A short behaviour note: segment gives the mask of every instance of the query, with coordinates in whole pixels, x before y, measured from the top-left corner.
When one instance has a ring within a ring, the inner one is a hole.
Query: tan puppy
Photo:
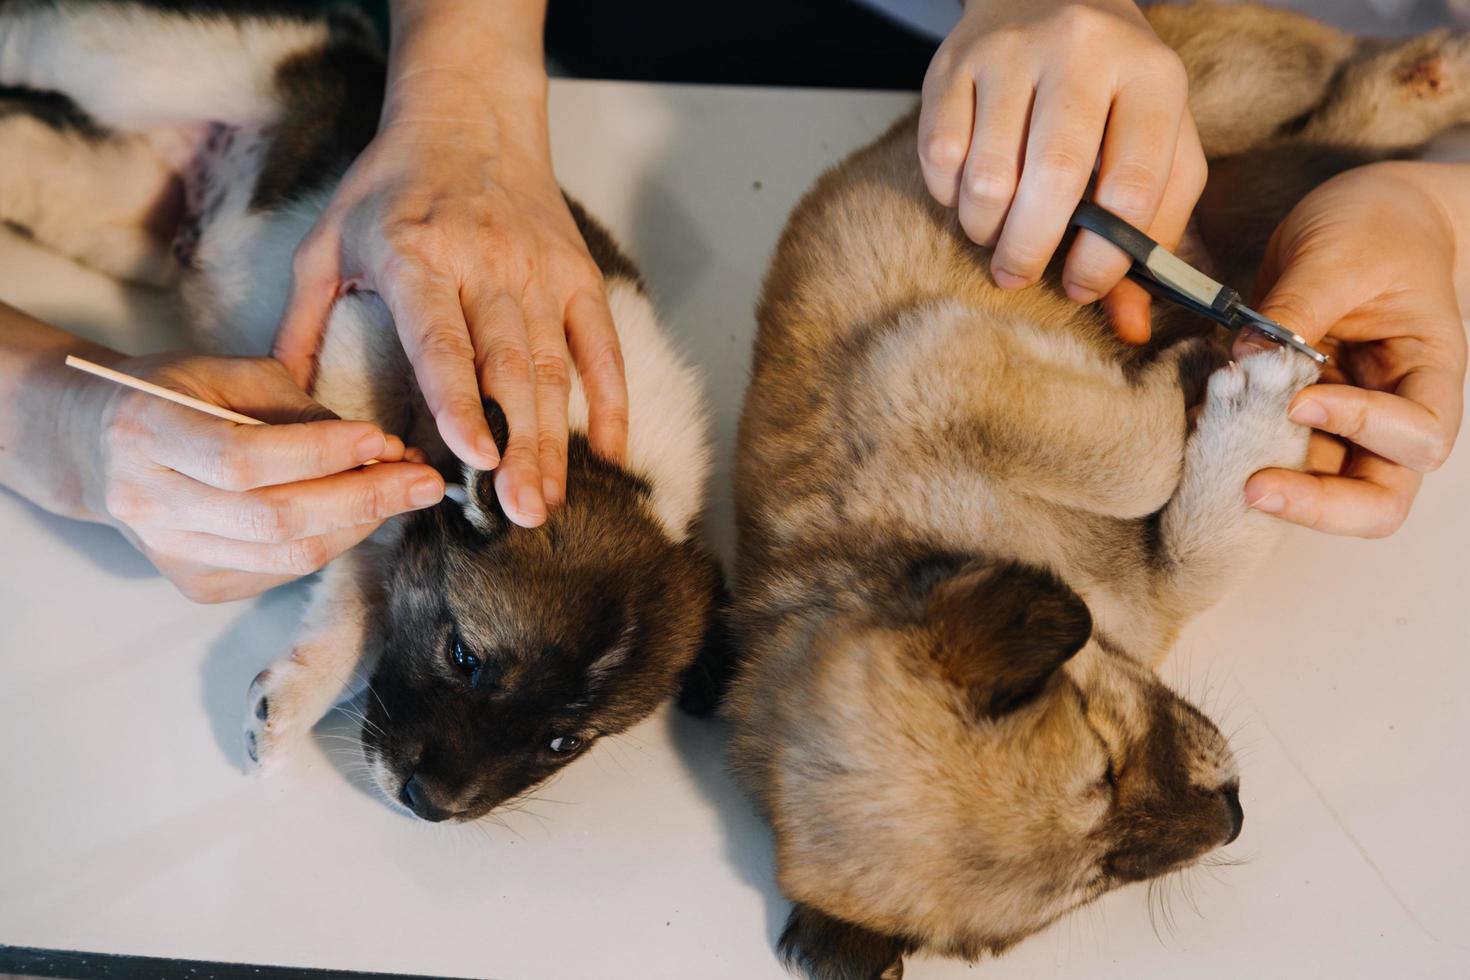
[[[905,952],[920,948],[969,958],[1000,951],[1105,891],[1182,867],[1237,836],[1242,823],[1237,762],[1215,725],[1159,682],[1153,669],[1188,619],[1213,603],[1273,545],[1275,521],[1246,507],[1241,487],[1257,468],[1302,465],[1307,432],[1286,419],[1288,400],[1317,375],[1307,358],[1279,349],[1228,365],[1209,325],[1176,310],[1155,309],[1155,342],[1140,351],[1117,343],[1100,310],[1066,302],[1054,280],[1025,292],[1001,292],[987,276],[988,258],[926,194],[914,153],[912,117],[825,175],[792,215],[767,279],[738,459],[740,551],[734,618],[743,658],[727,709],[736,722],[732,762],[774,826],[780,887],[796,902],[780,951],[813,978],[898,977]],[[1302,18],[1254,6],[1154,7],[1153,25],[1179,52],[1191,75],[1191,107],[1215,163],[1209,200],[1222,206],[1200,214],[1205,247],[1226,275],[1250,275],[1269,230],[1300,195],[1335,170],[1409,149],[1470,114],[1470,81],[1463,41],[1439,35],[1390,47],[1364,44]],[[1192,432],[1186,411],[1208,387]]]

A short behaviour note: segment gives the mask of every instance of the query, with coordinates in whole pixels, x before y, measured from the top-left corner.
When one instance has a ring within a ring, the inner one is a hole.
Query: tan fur
[[[1165,687],[1151,672],[1189,618],[1217,600],[1273,543],[1275,521],[1246,507],[1240,487],[1256,468],[1302,464],[1306,432],[1284,418],[1289,398],[1316,375],[1309,361],[1284,349],[1227,366],[1209,329],[1176,311],[1156,309],[1156,344],[1138,352],[1115,341],[1100,309],[1067,302],[1052,272],[1038,288],[1004,293],[987,276],[988,257],[926,193],[914,155],[913,116],[824,175],[792,214],[767,279],[740,438],[737,501],[741,540],[733,621],[744,658],[727,708],[736,723],[731,760],[775,829],[779,884],[796,903],[782,952],[814,977],[895,976],[903,953],[921,947],[968,957],[1002,949],[1104,891],[1190,863],[1238,830],[1236,762],[1215,726]],[[1249,275],[1267,232],[1296,198],[1337,168],[1403,150],[1470,114],[1462,42],[1438,36],[1379,51],[1304,18],[1251,5],[1152,8],[1151,19],[1191,70],[1191,104],[1212,155],[1240,154],[1232,175],[1244,197],[1274,155],[1290,149],[1292,166],[1270,175],[1268,205],[1243,213],[1217,192],[1203,244],[1232,274]],[[1212,367],[1198,424],[1191,431],[1185,413]]]

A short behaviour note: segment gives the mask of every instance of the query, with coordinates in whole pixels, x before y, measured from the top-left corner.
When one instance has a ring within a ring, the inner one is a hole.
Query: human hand
[[[249,596],[318,569],[368,536],[389,516],[435,504],[443,497],[444,482],[419,453],[369,422],[341,420],[305,395],[276,360],[159,355],[115,362],[119,370],[274,424],[259,426],[232,424],[133,390],[81,378],[82,395],[71,400],[67,430],[95,434],[76,447],[91,465],[75,469],[86,474],[85,503],[91,513],[117,526],[184,595],[198,602],[220,602]]]
[[[343,289],[358,285],[379,292],[391,311],[426,401],[449,448],[470,465],[496,472],[496,492],[509,518],[522,526],[538,526],[565,494],[570,369],[575,364],[589,398],[589,440],[595,452],[621,460],[626,446],[627,396],[619,346],[601,279],[552,173],[545,134],[544,95],[492,110],[474,80],[453,72],[424,71],[391,86],[381,131],[344,178],[327,209],[295,255],[294,290],[277,339],[276,354],[304,385],[332,303]],[[505,412],[510,435],[502,458],[496,447],[482,409],[482,393],[494,398]]]
[[[1407,516],[1425,474],[1445,463],[1461,424],[1467,339],[1456,292],[1456,234],[1454,225],[1428,188],[1442,164],[1392,163],[1364,167],[1339,175],[1304,198],[1277,229],[1269,244],[1258,282],[1269,290],[1258,308],[1263,314],[1292,328],[1332,357],[1319,383],[1303,390],[1291,403],[1290,418],[1313,427],[1306,472],[1270,469],[1255,474],[1245,486],[1249,505],[1294,523],[1337,534],[1380,538],[1398,529]],[[1237,356],[1267,341],[1242,334],[1236,343]]]
[[[1004,0],[970,0],[962,19],[937,51],[924,81],[919,129],[919,159],[928,190],[944,207],[956,207],[964,232],[979,245],[992,246],[991,275],[1002,288],[1020,288],[1037,282],[1060,243],[1101,157],[1093,201],[1139,227],[1170,250],[1178,244],[1206,179],[1205,159],[1187,104],[1187,77],[1179,57],[1158,38],[1132,0],[1040,0],[1019,4]],[[1124,278],[1130,263],[1125,254],[1092,233],[1080,232],[1062,269],[1066,295],[1081,303],[1103,297],[1121,338],[1139,344],[1150,337],[1149,294]]]

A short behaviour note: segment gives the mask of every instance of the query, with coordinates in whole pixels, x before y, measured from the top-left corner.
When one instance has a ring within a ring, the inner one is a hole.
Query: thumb
[[[1315,343],[1327,335],[1336,324],[1354,311],[1365,299],[1345,270],[1352,267],[1330,249],[1309,241],[1302,246],[1282,250],[1273,238],[1261,267],[1258,292],[1263,288],[1266,293],[1257,306],[1258,313],[1297,332],[1309,343]]]
[[[340,416],[315,400],[298,385],[279,361],[271,358],[247,358],[232,364],[237,373],[236,392],[247,391],[251,393],[244,400],[252,403],[247,406],[235,405],[231,407],[273,425],[332,420],[338,420]]]
[[[270,358],[263,358],[255,362],[269,367],[277,380],[269,386],[267,407],[255,409],[253,414],[262,421],[272,424],[304,423],[341,420],[339,415],[313,399],[288,377],[282,364]],[[384,433],[384,449],[376,455],[376,462],[397,462],[406,458],[407,447],[399,437],[390,433]]]
[[[332,305],[337,295],[340,273],[334,236],[319,237],[312,235],[299,247],[293,265],[292,290],[275,339],[272,354],[285,368],[296,385],[303,389],[309,389],[313,376],[316,356]]]

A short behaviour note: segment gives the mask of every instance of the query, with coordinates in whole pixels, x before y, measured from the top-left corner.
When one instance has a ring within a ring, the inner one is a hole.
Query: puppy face
[[[1068,911],[1118,886],[1168,872],[1235,838],[1241,821],[1234,761],[1218,729],[1133,660],[1099,645],[1082,599],[1048,573],[1018,565],[969,564],[934,579],[932,565],[919,579],[918,590],[874,617],[859,617],[819,630],[804,677],[778,694],[784,700],[764,736],[745,734],[737,744],[737,765],[756,776],[776,834],[779,882],[798,904],[782,942],[783,953],[816,976],[879,976],[910,948],[971,957],[1004,949]]]
[[[700,644],[717,586],[715,566],[690,545],[671,542],[647,512],[645,485],[617,468],[595,459],[576,435],[569,498],[540,529],[528,530],[511,525],[499,509],[489,473],[471,480],[464,509],[449,501],[408,521],[391,571],[380,631],[383,644],[361,737],[380,788],[425,820],[472,819],[527,791],[590,748],[599,737],[620,732],[648,715],[672,690]]]

